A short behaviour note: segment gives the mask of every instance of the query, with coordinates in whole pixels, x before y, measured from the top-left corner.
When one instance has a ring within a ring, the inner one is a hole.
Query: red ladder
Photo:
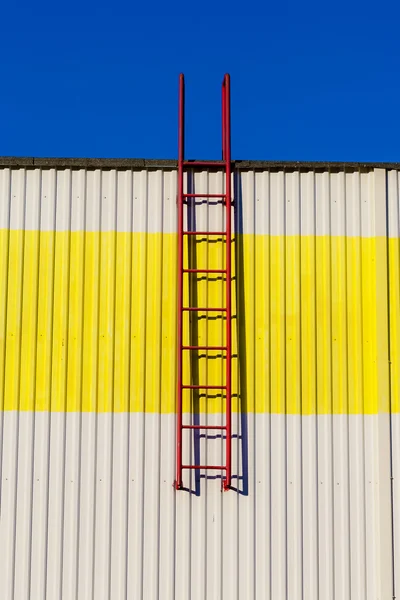
[[[184,78],[182,73],[179,78],[179,113],[178,136],[178,272],[178,357],[177,389],[176,476],[174,486],[178,490],[183,488],[182,475],[184,469],[204,469],[225,471],[222,488],[227,491],[231,486],[231,444],[232,438],[231,415],[231,367],[232,359],[231,326],[231,210],[232,203],[231,194],[231,146],[230,123],[230,76],[225,74],[222,85],[222,161],[185,161],[184,156],[184,117],[185,101]],[[182,394],[183,390],[199,390],[219,389],[226,394],[226,424],[221,426],[183,424],[183,409]],[[182,453],[183,430],[200,430],[224,430],[226,438],[225,465],[182,464]],[[183,315],[185,311],[200,312],[217,312],[225,314],[226,330],[226,346],[199,346],[183,345]],[[225,385],[194,385],[182,382],[183,368],[183,352],[190,352],[200,350],[218,350],[226,353],[220,360],[225,360]],[[209,307],[183,306],[183,277],[192,273],[207,274],[218,273],[226,275],[226,305],[222,307]],[[184,248],[184,237],[192,235],[218,236],[225,238],[226,252],[226,269],[185,269],[183,260]],[[184,231],[184,204],[188,198],[220,198],[226,205],[226,231]],[[197,168],[222,168],[225,172],[225,192],[220,194],[184,193],[184,175],[185,169],[193,170]]]

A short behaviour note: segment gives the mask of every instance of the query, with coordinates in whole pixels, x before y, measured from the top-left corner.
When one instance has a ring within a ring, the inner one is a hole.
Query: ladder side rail
[[[230,119],[230,75],[226,74],[223,81],[222,92],[225,101],[224,118],[224,151],[225,165],[226,221],[226,312],[226,390],[226,474],[224,482],[224,490],[229,490],[231,486],[232,470],[232,421],[231,414],[232,410],[231,401],[231,379],[232,347],[231,324],[232,317],[231,294],[231,150]]]
[[[176,429],[176,470],[175,489],[182,489],[183,485],[182,480],[182,444],[183,432],[182,427],[183,423],[182,380],[183,373],[182,364],[183,328],[183,226],[184,176],[183,172],[184,162],[184,144],[185,98],[184,75],[180,73],[179,82],[178,134],[178,181],[177,200],[178,222],[178,257],[177,274],[178,278],[177,293],[177,406]]]
[[[222,88],[222,161],[226,161],[226,97],[225,76],[223,81]]]

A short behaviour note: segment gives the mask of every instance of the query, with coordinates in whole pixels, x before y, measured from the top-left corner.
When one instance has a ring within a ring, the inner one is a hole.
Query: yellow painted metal
[[[0,305],[1,406],[6,410],[29,410],[173,413],[175,404],[176,312],[176,234],[166,233],[0,230],[0,285],[4,292]],[[389,410],[388,393],[380,393],[382,382],[387,381],[385,361],[380,360],[379,349],[387,334],[379,325],[383,310],[380,279],[387,271],[386,238],[300,235],[277,236],[237,234],[234,243],[234,267],[233,380],[234,410],[296,414],[370,414]],[[186,345],[223,345],[222,315],[185,315]],[[222,275],[186,277],[185,302],[191,293],[197,306],[223,306],[223,284]],[[220,269],[225,259],[222,239],[208,244],[202,235],[191,238],[186,267]],[[223,384],[223,371],[201,351],[195,359],[186,359],[183,378],[190,383]],[[223,399],[216,394],[205,395],[187,392],[184,399],[186,409],[219,413],[223,410]],[[394,386],[399,363],[397,346],[399,321],[395,310],[391,319]],[[398,240],[391,240],[391,281],[399,275]],[[393,302],[399,287],[393,286],[391,296]],[[393,401],[393,409],[399,411],[398,402]]]

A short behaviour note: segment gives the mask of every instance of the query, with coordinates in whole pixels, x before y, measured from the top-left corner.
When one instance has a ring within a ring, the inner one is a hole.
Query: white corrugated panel
[[[0,587],[3,600],[72,599],[154,599],[371,600],[392,598],[393,568],[399,574],[399,499],[400,431],[393,368],[389,382],[388,355],[397,348],[395,305],[400,293],[393,289],[396,274],[395,245],[398,241],[399,181],[398,171],[244,171],[234,175],[235,267],[235,297],[233,386],[235,396],[233,454],[234,490],[222,494],[220,473],[184,473],[185,491],[175,492],[176,228],[176,172],[170,170],[13,169],[0,170],[0,483]],[[223,441],[214,435],[191,439],[185,435],[184,459],[217,463],[223,459]],[[219,231],[223,225],[223,207],[200,204],[189,209],[188,228]],[[219,193],[223,184],[223,173],[202,173],[195,176],[191,191]],[[208,424],[224,422],[219,402],[211,399],[209,407],[200,401],[200,415],[184,415]],[[223,261],[223,248],[199,248],[196,260]],[[223,284],[198,286],[199,298],[218,299]],[[392,537],[390,428],[392,424],[395,515]],[[217,335],[210,324],[198,323],[198,336]],[[219,368],[199,366],[199,372],[215,379]]]
[[[394,551],[393,559],[395,586],[394,595],[398,595],[400,588],[400,520],[399,516],[400,508],[400,393],[399,385],[400,381],[400,336],[400,273],[399,269],[400,263],[400,176],[398,171],[389,169],[387,174],[388,206],[388,263],[390,302],[389,320],[390,326],[390,347],[391,421],[393,504],[393,529]]]

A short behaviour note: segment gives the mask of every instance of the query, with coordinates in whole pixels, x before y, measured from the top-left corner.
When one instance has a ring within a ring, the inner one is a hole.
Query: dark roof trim
[[[177,161],[169,159],[135,159],[91,158],[45,158],[23,157],[0,157],[0,167],[31,168],[50,168],[101,169],[131,169],[135,170],[146,169],[177,169]],[[375,163],[351,162],[325,162],[289,161],[258,161],[252,160],[248,161],[232,160],[234,168],[241,170],[353,170],[370,170],[377,168],[400,170],[400,163],[379,162]]]

